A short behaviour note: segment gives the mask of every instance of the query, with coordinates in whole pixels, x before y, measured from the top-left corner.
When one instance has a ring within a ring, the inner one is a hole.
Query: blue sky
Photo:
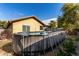
[[[3,20],[10,20],[23,17],[32,16],[36,16],[38,19],[43,20],[49,19],[56,18],[60,15],[61,15],[61,11],[60,10],[63,5],[62,3],[10,3],[4,4],[6,3],[0,3],[0,19]]]

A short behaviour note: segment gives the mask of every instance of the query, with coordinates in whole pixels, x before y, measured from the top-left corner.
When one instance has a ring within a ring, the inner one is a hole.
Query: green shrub
[[[70,55],[75,54],[75,50],[74,41],[72,38],[66,38],[66,40],[63,44],[62,46],[63,50],[61,48],[57,53],[57,55],[62,56],[72,56]]]

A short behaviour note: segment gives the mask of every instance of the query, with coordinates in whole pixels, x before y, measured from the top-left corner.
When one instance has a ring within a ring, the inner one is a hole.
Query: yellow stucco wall
[[[16,22],[15,22],[11,25],[13,25],[13,33],[22,32],[22,26],[25,25],[29,25],[30,26],[30,30],[31,32],[36,31],[43,31],[41,30],[40,30],[40,26],[44,26],[37,21],[32,18],[24,20]]]

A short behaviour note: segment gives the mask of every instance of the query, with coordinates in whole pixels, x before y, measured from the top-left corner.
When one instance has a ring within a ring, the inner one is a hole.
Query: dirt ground
[[[0,56],[12,56],[13,51],[12,48],[12,41],[11,40],[3,39],[5,40],[0,40]]]
[[[76,55],[79,56],[79,40],[76,45]]]

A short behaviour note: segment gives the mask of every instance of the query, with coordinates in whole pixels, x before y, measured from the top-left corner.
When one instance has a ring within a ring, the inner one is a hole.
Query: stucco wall
[[[22,32],[22,25],[29,25],[30,27],[30,31],[41,31],[40,28],[40,26],[44,26],[37,21],[32,18],[29,19],[27,19],[22,21],[14,22],[13,25],[13,33]]]

